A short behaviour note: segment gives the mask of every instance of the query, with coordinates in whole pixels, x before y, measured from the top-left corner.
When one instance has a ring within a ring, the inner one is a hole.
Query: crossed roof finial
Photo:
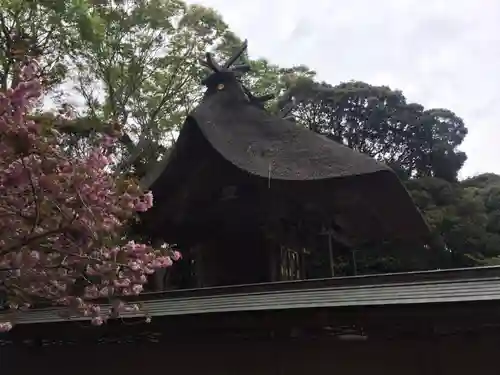
[[[205,55],[206,59],[204,60],[200,59],[200,63],[207,68],[211,70],[215,73],[225,72],[246,73],[251,70],[249,64],[243,64],[233,65],[241,56],[246,50],[248,46],[247,40],[245,40],[242,45],[228,60],[223,66],[219,65],[214,59],[212,53],[208,52],[207,51]]]
[[[274,98],[274,94],[268,94],[261,96],[254,96],[250,91],[250,90],[243,85],[239,78],[243,74],[249,72],[251,69],[250,65],[246,64],[234,64],[242,55],[247,50],[248,44],[247,40],[245,40],[240,48],[229,58],[225,64],[219,65],[214,59],[212,53],[208,52],[205,55],[205,60],[200,59],[201,65],[209,69],[214,73],[230,72],[234,73],[243,90],[251,103],[262,108],[264,107],[264,103]],[[208,81],[208,77],[201,82],[204,84]]]

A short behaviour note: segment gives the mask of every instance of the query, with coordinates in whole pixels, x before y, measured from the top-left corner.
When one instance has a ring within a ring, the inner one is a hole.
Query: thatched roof
[[[365,155],[267,112],[255,105],[233,71],[221,69],[206,79],[207,91],[200,105],[190,114],[181,130],[174,150],[147,182],[156,198],[156,207],[150,214],[157,218],[179,215],[179,211],[169,210],[169,206],[178,208],[180,195],[174,192],[184,191],[182,199],[189,201],[190,184],[211,188],[240,183],[226,176],[238,174],[246,179],[245,184],[266,185],[271,193],[304,206],[315,206],[327,211],[339,227],[351,237],[363,237],[367,240],[389,239],[396,238],[411,240],[424,237],[428,234],[428,228],[405,188],[390,168]],[[202,164],[214,174],[203,177],[199,168]],[[196,215],[195,209],[190,215]]]
[[[316,180],[356,176],[385,171],[389,171],[388,167],[367,156],[352,150],[323,136],[250,105],[244,96],[238,95],[238,82],[227,82],[223,90],[206,97],[190,116],[213,147],[228,161],[243,170],[257,176],[282,180]]]

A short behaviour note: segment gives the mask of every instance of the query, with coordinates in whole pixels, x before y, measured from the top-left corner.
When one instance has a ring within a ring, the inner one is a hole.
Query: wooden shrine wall
[[[472,372],[483,375],[495,375],[499,373],[497,358],[500,348],[500,336],[483,334],[474,336],[446,336],[433,339],[344,341],[336,339],[282,340],[251,340],[233,339],[218,343],[216,338],[210,341],[183,342],[175,345],[127,344],[117,345],[107,344],[88,346],[33,348],[15,349],[11,346],[0,347],[0,368],[5,374],[28,375],[43,373],[49,375],[107,375],[118,374],[125,375],[155,373],[175,375],[299,375],[433,375],[468,375]]]

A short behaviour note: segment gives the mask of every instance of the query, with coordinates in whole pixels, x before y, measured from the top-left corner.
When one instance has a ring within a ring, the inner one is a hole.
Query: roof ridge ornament
[[[212,53],[208,52],[205,53],[205,60],[199,59],[201,65],[209,69],[214,73],[221,73],[225,72],[240,73],[240,74],[250,72],[250,65],[246,64],[241,64],[233,65],[241,56],[247,49],[248,45],[247,39],[245,40],[238,50],[229,58],[225,64],[220,65],[215,61]],[[202,83],[205,83],[207,79],[203,79]]]
[[[275,98],[275,94],[267,94],[260,96],[253,95],[249,89],[242,83],[240,78],[242,74],[248,73],[251,69],[250,65],[246,63],[242,64],[234,64],[246,51],[248,47],[248,41],[245,39],[243,43],[233,55],[224,64],[220,65],[215,61],[212,53],[208,52],[205,53],[205,59],[199,59],[201,65],[211,70],[212,74],[223,73],[233,73],[237,81],[241,86],[250,103],[251,104],[263,109],[266,102]],[[206,85],[211,75],[202,80],[202,84]]]

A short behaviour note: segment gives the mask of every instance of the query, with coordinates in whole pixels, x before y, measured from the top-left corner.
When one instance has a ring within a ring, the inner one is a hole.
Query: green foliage
[[[408,103],[403,93],[385,86],[373,86],[363,82],[354,81],[333,86],[304,79],[290,88],[288,98],[296,100],[296,106],[293,113],[299,122],[313,131],[317,132],[358,151],[368,154],[392,166],[402,178],[432,176],[455,182],[459,170],[466,159],[465,154],[457,150],[467,133],[463,120],[447,109],[435,109],[425,110],[420,104]]]
[[[38,2],[34,1],[0,0],[0,88],[4,90],[15,85],[13,78],[19,70],[19,62],[25,55],[41,59],[45,87],[50,88],[58,84],[65,78],[66,68],[63,61],[69,42],[75,34],[69,26],[67,10],[64,6],[64,1],[55,1],[51,2],[45,1]],[[52,3],[50,7],[46,6],[47,3]]]
[[[451,183],[444,180],[430,177],[411,180],[407,182],[407,186],[417,205],[423,212],[435,236],[443,239],[446,249],[441,249],[449,255],[446,261],[448,266],[459,267],[483,264],[492,264],[500,254],[500,176],[489,174],[485,174],[457,183]]]

